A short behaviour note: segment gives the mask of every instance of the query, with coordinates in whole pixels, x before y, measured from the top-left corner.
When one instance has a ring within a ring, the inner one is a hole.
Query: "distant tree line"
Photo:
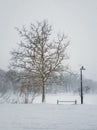
[[[37,87],[31,86],[30,85],[29,80],[25,82],[25,79],[21,79],[21,81],[17,76],[18,73],[18,76],[22,74],[14,71],[7,71],[0,70],[0,98],[4,98],[4,100],[9,100],[13,95],[17,96],[17,99],[14,101],[12,102],[15,102],[22,98],[23,101],[22,102],[26,103],[30,102],[31,104],[36,96],[41,94],[40,87],[39,88],[38,83],[36,84],[37,83],[33,84]],[[79,75],[73,75],[66,73],[62,73],[60,74],[55,74],[50,78],[46,84],[46,93],[73,93],[80,94],[80,79]],[[97,93],[97,82],[91,81],[93,80],[85,79],[84,77],[83,84],[83,88],[84,94],[89,93]],[[28,101],[28,99],[30,96],[30,101]],[[28,86],[30,87],[25,87]]]

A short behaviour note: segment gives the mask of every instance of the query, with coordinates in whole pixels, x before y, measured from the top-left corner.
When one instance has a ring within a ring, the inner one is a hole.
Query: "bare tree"
[[[21,40],[19,44],[18,43],[19,48],[16,50],[14,50],[11,52],[12,56],[11,62],[10,64],[11,68],[21,70],[25,72],[26,73],[25,77],[34,78],[36,82],[38,82],[40,87],[42,91],[42,102],[45,102],[45,89],[46,83],[49,77],[52,73],[60,70],[63,69],[62,61],[64,64],[66,65],[65,62],[64,63],[63,61],[68,59],[67,52],[67,48],[69,44],[68,38],[63,34],[63,35],[57,35],[57,38],[53,40],[51,36],[52,28],[46,21],[42,21],[44,22],[37,22],[36,24],[32,24],[30,25],[30,29],[28,29],[23,26],[23,27],[21,30],[17,28],[17,32],[18,31],[21,38]],[[65,66],[65,70],[66,68],[66,66]],[[37,79],[39,80],[36,80]]]

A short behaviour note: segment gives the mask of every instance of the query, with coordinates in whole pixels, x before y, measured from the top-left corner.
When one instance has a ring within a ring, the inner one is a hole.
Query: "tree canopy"
[[[11,68],[17,70],[17,69],[22,71],[24,72],[22,76],[22,78],[24,77],[31,80],[31,85],[34,85],[35,83],[39,86],[40,86],[42,93],[42,102],[45,102],[45,85],[48,79],[52,74],[52,73],[57,72],[61,70],[64,70],[64,72],[67,68],[66,63],[62,64],[63,61],[68,59],[69,58],[67,54],[67,48],[69,44],[68,38],[63,34],[62,35],[58,34],[55,39],[52,39],[52,26],[48,24],[47,20],[42,22],[38,22],[35,24],[31,24],[29,29],[23,26],[24,27],[20,30],[18,27],[17,30],[21,38],[21,40],[19,44],[18,45],[18,49],[14,49],[11,53],[12,56],[10,64]]]

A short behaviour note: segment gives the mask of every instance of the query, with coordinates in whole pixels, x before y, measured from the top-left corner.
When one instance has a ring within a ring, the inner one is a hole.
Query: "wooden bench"
[[[77,100],[73,101],[69,101],[57,100],[57,104],[62,103],[72,103],[77,104]]]

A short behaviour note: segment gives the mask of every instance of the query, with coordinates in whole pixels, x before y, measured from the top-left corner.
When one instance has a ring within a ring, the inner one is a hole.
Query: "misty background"
[[[52,25],[54,31],[53,34],[60,33],[64,33],[68,36],[70,41],[70,45],[68,49],[68,53],[70,58],[69,61],[69,66],[74,73],[79,74],[74,76],[66,75],[62,77],[57,77],[58,81],[55,82],[59,83],[61,78],[61,84],[58,85],[61,86],[61,90],[66,91],[70,91],[77,92],[79,91],[80,83],[80,76],[79,78],[80,70],[81,66],[83,65],[86,69],[83,73],[83,77],[85,77],[84,84],[85,88],[86,87],[84,91],[89,92],[97,92],[96,90],[97,82],[97,50],[96,52],[97,44],[97,1],[95,0],[62,0],[28,0],[30,1],[24,0],[0,0],[0,53],[0,89],[2,92],[2,94],[7,92],[5,91],[15,90],[20,84],[18,83],[9,76],[10,75],[12,76],[8,69],[9,63],[11,56],[10,51],[11,53],[12,49],[17,47],[17,43],[18,43],[20,39],[16,30],[15,31],[15,27],[21,28],[24,25],[28,27],[29,27],[30,23],[35,23],[36,21],[40,21],[47,20],[50,25]],[[49,92],[50,91],[54,91],[55,94],[58,89],[59,92],[60,88],[57,85],[56,89],[51,87],[47,87]],[[53,86],[56,86],[54,83],[53,82]],[[15,78],[14,75],[13,78]],[[7,85],[7,90],[6,88]]]
[[[55,32],[63,32],[67,35],[68,35],[71,42],[68,51],[70,58],[69,63],[72,70],[79,73],[79,70],[82,65],[86,68],[86,71],[84,71],[84,75],[85,77],[90,79],[97,80],[97,50],[96,52],[97,44],[97,1],[95,0],[65,0],[40,0],[42,1],[36,0],[28,0],[30,1],[24,0],[0,0],[0,52],[0,68],[4,70],[8,70],[9,61],[11,57],[10,52],[12,49],[16,47],[16,43],[20,40],[19,39],[16,29],[15,31],[15,27],[21,28],[23,24],[24,25],[29,26],[30,22],[34,23],[37,21],[43,21],[45,18],[53,27]]]

